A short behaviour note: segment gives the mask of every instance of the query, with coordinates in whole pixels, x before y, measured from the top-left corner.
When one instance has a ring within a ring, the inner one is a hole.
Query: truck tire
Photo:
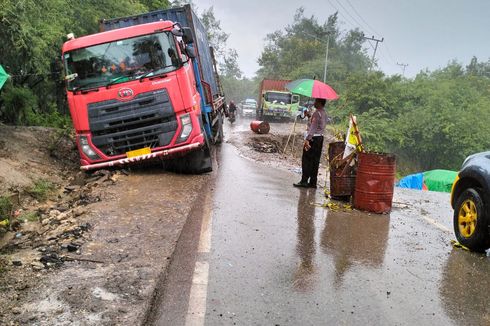
[[[489,218],[485,204],[478,190],[472,188],[468,188],[461,193],[457,199],[454,211],[453,224],[456,237],[459,242],[473,251],[482,252],[490,247]]]
[[[200,174],[210,172],[212,171],[212,160],[209,145],[207,144],[200,149],[191,152],[185,156],[164,161],[164,166],[165,170],[173,172],[180,174]]]
[[[202,149],[198,150],[190,153],[187,157],[188,162],[187,169],[182,173],[196,174],[200,174],[210,172],[212,171],[212,160],[211,155],[210,148],[207,142]]]
[[[212,125],[213,143],[216,144],[221,144],[223,141],[223,115],[220,113],[218,113],[218,119],[215,125],[213,127]]]

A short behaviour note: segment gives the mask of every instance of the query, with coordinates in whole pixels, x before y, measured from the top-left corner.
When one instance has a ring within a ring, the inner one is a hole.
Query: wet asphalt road
[[[451,247],[449,241],[453,238],[448,194],[402,190],[396,189],[394,208],[390,215],[378,215],[349,210],[334,211],[317,206],[325,201],[322,190],[293,189],[292,184],[299,178],[297,174],[265,167],[240,157],[231,145],[224,144],[217,153],[219,164],[212,187],[213,193],[205,197],[194,209],[183,232],[173,259],[155,320],[156,325],[460,325],[490,325],[490,258]]]

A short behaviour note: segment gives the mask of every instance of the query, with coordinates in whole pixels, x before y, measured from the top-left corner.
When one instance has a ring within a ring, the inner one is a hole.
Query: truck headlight
[[[187,140],[193,129],[191,118],[189,113],[180,116],[180,117],[182,128],[182,129],[179,136],[178,142],[182,142],[186,140]]]
[[[89,144],[87,136],[79,136],[79,145],[82,151],[86,156],[92,160],[96,160],[100,159],[100,158],[94,150]]]

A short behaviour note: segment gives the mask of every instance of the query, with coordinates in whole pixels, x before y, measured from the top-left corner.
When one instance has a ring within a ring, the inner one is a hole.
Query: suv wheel
[[[463,245],[474,251],[482,252],[490,247],[489,218],[487,215],[487,209],[482,198],[477,190],[472,188],[468,188],[461,193],[456,202],[453,220],[454,230],[458,241]]]

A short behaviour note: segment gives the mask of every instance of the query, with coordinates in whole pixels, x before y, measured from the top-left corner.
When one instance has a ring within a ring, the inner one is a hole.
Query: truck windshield
[[[291,102],[291,94],[285,93],[272,92],[268,92],[266,95],[266,98],[265,98],[267,102],[274,102],[274,101],[278,103],[290,104]]]
[[[120,40],[71,51],[64,54],[64,61],[67,76],[72,75],[72,79],[68,81],[68,89],[72,90],[104,86],[110,83],[124,82],[146,76],[169,72],[178,68],[180,63],[172,34],[167,32],[158,33]]]

